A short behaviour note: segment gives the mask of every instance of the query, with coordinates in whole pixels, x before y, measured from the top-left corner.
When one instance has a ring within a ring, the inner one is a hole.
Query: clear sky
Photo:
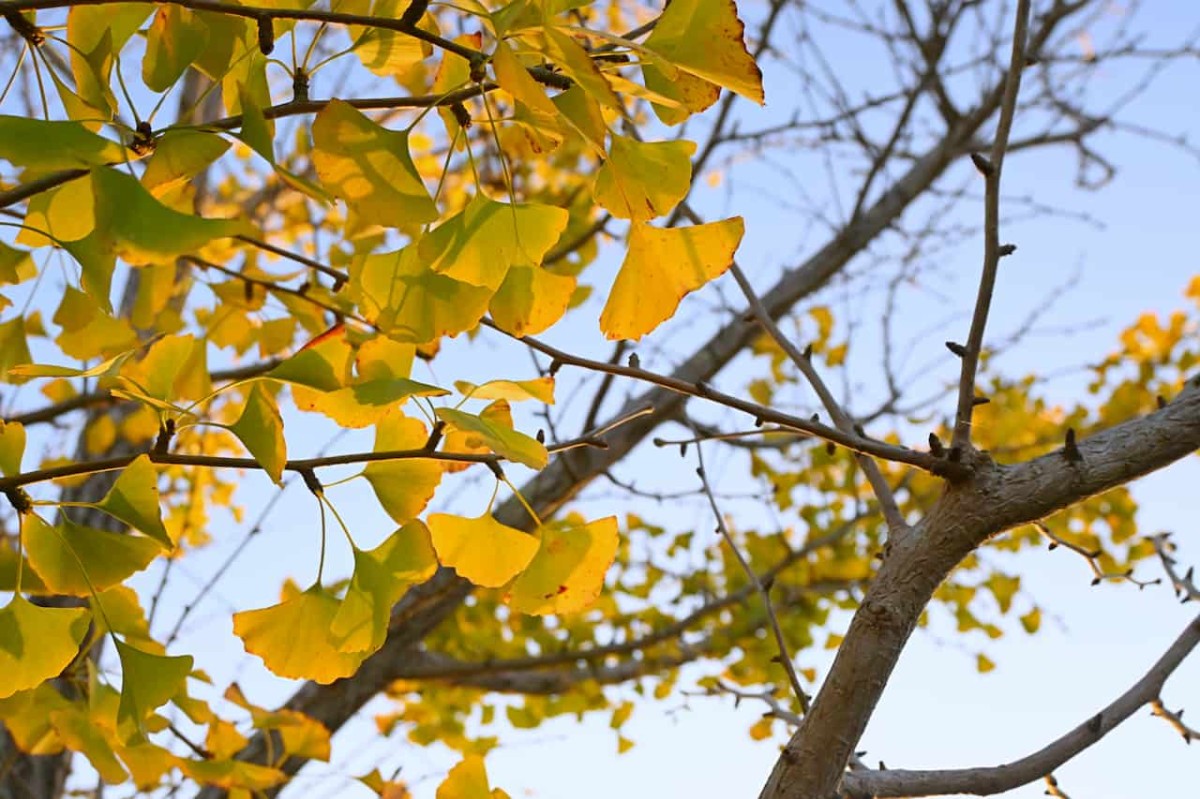
[[[1008,623],[1005,638],[989,645],[935,625],[914,635],[862,742],[868,764],[918,768],[996,764],[1026,754],[1086,719],[1136,681],[1192,617],[1195,609],[1179,606],[1167,587],[1091,586],[1086,564],[1067,551],[1024,552],[1010,564],[1023,577],[1021,604],[1036,600],[1047,616],[1041,633],[1030,638]],[[1078,274],[1078,281],[1022,344],[995,365],[1006,374],[1050,374],[1099,360],[1115,346],[1115,331],[1144,311],[1168,311],[1183,304],[1182,289],[1199,268],[1200,232],[1196,215],[1200,171],[1195,160],[1165,145],[1113,134],[1104,138],[1104,151],[1121,170],[1110,186],[1096,194],[1073,188],[1073,154],[1065,150],[1011,157],[1004,170],[1006,194],[1035,196],[1040,203],[1087,213],[1105,224],[1103,228],[1038,213],[1005,232],[1021,249],[1004,263],[990,331],[997,336],[1015,329],[1050,290]],[[756,796],[785,737],[755,744],[746,732],[764,708],[680,695],[640,706],[622,733],[637,745],[619,757],[607,714],[512,733],[487,760],[493,784],[535,799]],[[316,567],[317,540],[311,496],[294,487],[210,598],[192,615],[180,644],[220,683],[236,677],[259,704],[283,701],[297,685],[270,677],[230,633],[229,612],[273,603],[285,575],[307,583]],[[700,190],[696,204],[709,218],[738,213],[747,219],[746,242],[739,257],[757,286],[768,287],[783,266],[814,250],[821,232],[797,223],[796,193],[819,197],[828,182],[802,153],[775,152],[767,162],[738,166],[719,187]],[[1144,711],[1058,773],[1063,789],[1075,799],[1127,799],[1194,795],[1199,749],[1186,747],[1172,728]],[[453,756],[439,749],[418,750],[399,736],[375,738],[369,712],[335,737],[334,769],[313,764],[283,794],[287,797],[367,797],[370,792],[345,780],[379,765],[383,772],[401,766],[418,799],[430,797]],[[911,365],[935,364],[928,372],[910,371],[916,396],[940,387],[949,373],[940,341],[965,335],[982,246],[974,237],[940,255],[935,282],[909,292],[899,326],[902,339],[940,323]],[[1200,464],[1193,458],[1136,485],[1143,531],[1177,530],[1181,561],[1200,563]],[[1124,115],[1148,127],[1200,133],[1200,62],[1192,60],[1169,70]],[[155,630],[161,630],[244,535],[244,527],[216,518],[213,547],[178,563]],[[877,389],[878,297],[848,304],[836,289],[821,295],[840,319],[860,324],[848,369],[867,395]],[[527,355],[484,339],[472,353],[452,348],[427,377],[490,377],[502,363],[518,378],[533,375]],[[362,545],[380,539],[392,529],[361,480],[330,493]],[[1189,0],[1162,0],[1141,10],[1141,23],[1159,43],[1176,43],[1200,22],[1200,7]],[[678,354],[700,339],[718,292],[737,297],[729,278],[685,307],[686,322],[651,340]],[[617,505],[596,500],[588,511],[639,512],[679,529],[711,530],[711,520],[702,509],[623,500]],[[600,298],[546,336],[578,353],[608,355],[595,330]],[[1177,672],[1164,693],[1168,707],[1190,707],[1200,719],[1200,656]],[[791,106],[776,99],[795,89],[787,73],[767,71],[768,109],[741,111],[744,125],[762,125]],[[643,447],[621,469],[625,477],[669,489],[660,454]],[[296,454],[314,451],[334,432],[312,420],[288,428]],[[272,491],[265,478],[249,475],[239,496],[252,520]],[[868,85],[885,63],[844,53],[847,81]],[[1068,374],[1048,382],[1043,391],[1065,405],[1077,400],[1080,380]],[[436,506],[473,509],[477,492],[444,487]],[[720,385],[739,390],[751,372],[741,363],[720,377]],[[349,573],[348,553],[332,548],[327,574]],[[726,468],[724,490],[736,490],[737,463],[721,461],[713,448],[714,465]],[[611,256],[588,277],[603,290],[616,264]],[[829,652],[798,652],[800,664],[824,670]],[[974,655],[983,648],[998,665],[989,675],[976,673]],[[670,362],[647,346],[644,365],[666,369]],[[1043,796],[1041,783],[1008,794],[1015,799]],[[159,578],[158,566],[139,579],[138,585],[152,591]],[[347,451],[370,438],[352,433],[337,445]],[[1157,577],[1156,564],[1145,562],[1138,576]],[[964,219],[977,219],[978,208],[963,206]],[[754,509],[731,504],[729,510],[754,515]],[[1113,85],[1129,75],[1113,67]],[[761,11],[746,1],[748,16]]]

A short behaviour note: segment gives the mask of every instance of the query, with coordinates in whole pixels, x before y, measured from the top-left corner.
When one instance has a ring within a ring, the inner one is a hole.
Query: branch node
[[[997,252],[999,257],[1003,258],[1012,255],[1017,250],[1017,246],[1015,244],[1007,243],[999,246]]]
[[[44,43],[45,35],[41,28],[29,20],[17,10],[4,12],[4,18],[14,31],[28,42],[32,47],[38,47]]]
[[[944,342],[947,349],[956,356],[960,358],[965,358],[967,354],[967,349],[961,344],[951,341]]]
[[[32,500],[28,493],[21,487],[13,487],[4,490],[6,497],[16,512],[20,515],[28,514],[32,509]]]
[[[157,437],[153,445],[152,450],[152,454],[163,455],[168,453],[170,443],[175,433],[175,419],[167,419],[161,426]]]
[[[975,167],[984,177],[991,177],[995,172],[995,168],[991,161],[985,156],[976,152],[971,152],[970,158]]]
[[[309,73],[302,69],[298,68],[293,74],[292,83],[293,96],[292,103],[301,103],[309,101],[310,77]]]
[[[931,432],[928,437],[928,441],[931,454],[936,457],[944,456],[945,448],[940,439],[935,432]]]
[[[1063,454],[1066,459],[1071,462],[1081,462],[1083,458],[1082,454],[1077,445],[1075,432],[1073,428],[1068,428],[1066,434],[1065,442],[1063,450]]]
[[[299,473],[306,487],[317,497],[322,497],[324,493],[323,488],[313,469],[301,469]]]
[[[268,56],[273,52],[275,45],[275,34],[273,24],[273,18],[269,15],[264,14],[256,18],[258,46],[260,51],[264,56]]]
[[[636,352],[631,352],[628,357],[628,367],[632,369],[640,369],[640,359]]]

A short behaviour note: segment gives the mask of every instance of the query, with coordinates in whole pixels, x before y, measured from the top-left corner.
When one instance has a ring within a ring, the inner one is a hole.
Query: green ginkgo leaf
[[[266,373],[264,377],[322,391],[334,391],[344,386],[349,381],[353,351],[342,335],[320,337]]]
[[[76,596],[86,596],[118,584],[133,574],[145,568],[161,551],[160,544],[154,540],[134,535],[113,533],[80,525],[64,517],[58,526],[51,526],[35,514],[27,514],[24,518],[22,535],[25,549],[30,564],[48,587],[58,593]]]
[[[175,83],[204,50],[209,38],[209,30],[203,19],[190,9],[176,5],[163,5],[158,8],[147,32],[145,57],[142,62],[142,78],[147,87],[155,92],[164,92]]]
[[[340,606],[339,600],[318,585],[270,607],[236,613],[233,617],[234,633],[243,640],[246,651],[259,657],[267,668],[278,676],[300,679],[310,679],[325,685],[355,673],[368,653],[340,651],[330,628]]]
[[[154,152],[146,163],[146,167],[140,182],[157,197],[165,192],[193,178],[225,153],[231,145],[227,140],[213,133],[191,129],[169,129],[158,138]]]
[[[384,129],[344,101],[332,100],[316,117],[312,126],[314,144],[313,161],[322,184],[335,196],[343,200],[363,221],[388,227],[411,229],[437,219],[440,214],[410,156],[407,132]]]
[[[157,485],[158,476],[154,466],[146,455],[140,455],[123,470],[107,494],[97,505],[99,509],[157,541],[169,550],[175,545],[167,533],[161,518],[160,496]]]
[[[97,135],[78,122],[68,121],[47,121],[34,118],[0,115],[0,157],[18,167],[29,168],[37,172],[81,168],[122,162],[125,158],[125,150],[119,143]]]
[[[122,668],[122,685],[117,719],[119,724],[131,723],[138,731],[148,716],[184,689],[184,683],[193,666],[193,656],[169,656],[147,652],[116,639],[116,647]]]
[[[432,514],[427,519],[434,549],[441,565],[453,568],[462,577],[479,586],[497,588],[509,582],[528,566],[539,547],[538,539],[524,531],[499,523],[489,513],[475,519],[445,514]]]
[[[587,523],[580,516],[573,514],[565,520],[547,523],[539,529],[540,545],[537,553],[526,569],[517,577],[507,592],[508,603],[516,610],[529,614],[571,613],[584,609],[598,598],[605,576],[615,557],[619,538],[616,517],[608,517]]]
[[[133,265],[157,263],[196,251],[212,240],[239,234],[247,229],[245,221],[229,219],[209,219],[179,212],[162,204],[137,180],[124,172],[108,168],[96,168],[91,175],[95,195],[96,225],[111,237],[119,255]]]
[[[613,135],[607,159],[597,174],[594,191],[595,200],[615,217],[644,222],[670,212],[686,195],[691,185],[692,171],[691,158],[697,145],[687,140],[645,143],[629,137]]]
[[[405,378],[385,378],[377,380],[371,380],[326,393],[296,391],[296,404],[303,410],[314,410],[324,414],[344,428],[360,428],[375,424],[384,417],[399,409],[406,399],[413,396],[444,396],[450,393],[446,389]]]
[[[35,688],[43,682],[58,676],[78,654],[79,646],[87,632],[89,612],[82,608],[53,608],[33,605],[18,593],[0,612],[0,688],[0,700],[18,692]]]
[[[393,520],[404,525],[420,513],[432,498],[444,473],[439,461],[422,458],[406,458],[396,460],[371,462],[364,469],[363,476],[367,479],[384,509]],[[428,440],[428,431],[421,421],[396,414],[384,419],[377,425],[374,452],[420,450]]]
[[[541,204],[503,204],[491,200],[478,193],[460,213],[445,222],[420,240],[418,248],[422,261],[440,274],[471,285],[497,290],[503,282],[510,267],[517,263],[540,264],[548,251],[559,239],[569,220],[569,214],[565,209]]]
[[[467,432],[478,434],[484,443],[495,453],[509,460],[537,469],[544,468],[548,460],[548,454],[543,444],[520,432],[482,419],[478,416],[449,408],[437,408],[436,412],[437,416],[455,428]]]
[[[251,389],[243,410],[237,421],[230,426],[230,430],[239,438],[275,484],[280,486],[284,464],[287,459],[282,417],[274,398],[261,384],[254,384]]]
[[[659,228],[636,224],[631,229],[628,250],[600,318],[601,329],[609,339],[637,340],[671,317],[685,295],[701,287],[729,269],[745,228],[740,216],[721,221],[684,228]]]
[[[350,584],[330,628],[342,651],[374,653],[386,639],[391,609],[410,586],[424,581],[433,575],[438,563],[427,527],[418,520],[412,520],[371,551],[354,550],[355,569]]]

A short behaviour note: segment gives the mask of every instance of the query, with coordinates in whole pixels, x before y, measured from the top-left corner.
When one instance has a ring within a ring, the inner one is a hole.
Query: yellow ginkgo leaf
[[[483,758],[477,755],[469,755],[448,773],[436,792],[436,799],[508,799],[508,794],[500,789],[490,789]]]
[[[605,77],[585,48],[567,33],[552,26],[543,27],[545,52],[561,69],[599,103],[613,109],[620,110],[624,107]]]
[[[409,154],[408,133],[383,128],[347,103],[333,99],[315,118],[312,127],[314,145],[313,161],[323,185],[335,196],[342,199],[364,222],[395,228],[413,229],[438,218],[438,211]]]
[[[448,453],[488,454],[491,450],[484,437],[473,430],[449,425],[445,431],[440,451]],[[497,400],[485,407],[479,414],[479,418],[491,425],[511,429],[513,425],[510,403],[506,400]],[[457,472],[471,467],[472,463],[446,460],[442,466],[448,473]]]
[[[117,719],[119,724],[128,723],[140,731],[144,721],[152,712],[183,690],[185,681],[193,666],[193,656],[169,656],[144,651],[127,643],[117,640],[116,647],[122,668],[122,685]]]
[[[443,336],[454,336],[474,328],[486,312],[493,289],[464,282],[435,271],[424,262],[415,244],[398,251],[361,256],[351,263],[347,294],[357,301],[364,316],[382,331],[400,341],[421,344],[433,342]]]
[[[22,459],[26,442],[26,433],[22,424],[15,422],[7,422],[0,421],[0,474],[10,477],[20,473]]]
[[[500,329],[515,336],[537,335],[556,323],[568,309],[576,284],[575,278],[556,274],[536,265],[514,265],[509,270],[502,285],[491,299],[489,309],[493,320]]]
[[[456,381],[455,386],[459,392],[472,399],[519,401],[534,399],[547,404],[554,404],[555,379],[551,375],[534,379],[521,381],[503,380],[492,380],[478,386],[467,381]]]
[[[685,140],[645,143],[629,137],[613,135],[607,159],[596,175],[594,194],[596,201],[615,217],[642,222],[667,214],[686,196],[691,184],[691,158],[696,148],[695,143]]]
[[[346,653],[340,650],[330,629],[341,603],[318,585],[270,607],[237,613],[233,617],[235,634],[242,639],[246,651],[258,656],[270,671],[282,677],[313,680],[324,685],[354,674],[366,656],[365,652]]]
[[[515,610],[532,614],[569,613],[581,610],[595,601],[601,590],[606,573],[616,554],[618,542],[618,525],[615,517],[608,517],[588,523],[573,513],[567,520],[544,524],[540,530],[541,544],[531,563],[514,581],[508,592],[508,602]]]
[[[725,272],[731,263],[744,231],[741,216],[687,228],[656,228],[645,225],[634,225],[630,233],[628,250],[600,318],[600,325],[607,338],[635,340],[650,332],[673,314],[684,296]]]
[[[6,698],[18,692],[34,688],[43,682],[57,676],[78,654],[79,645],[87,631],[89,612],[82,608],[55,608],[35,606],[19,594],[14,596],[8,605],[0,610],[0,690],[0,698]]]
[[[416,517],[433,497],[443,473],[442,465],[436,460],[420,458],[407,458],[395,460],[371,462],[364,468],[363,475],[371,485],[384,510],[400,525]],[[404,451],[421,449],[428,440],[428,431],[421,421],[396,414],[384,419],[377,425],[374,452]]]
[[[744,44],[744,25],[737,15],[735,0],[672,0],[658,20],[644,46],[685,72],[729,89],[742,96],[761,104],[764,100],[761,71]]]
[[[473,519],[445,514],[434,514],[427,518],[434,548],[442,565],[454,568],[459,575],[477,585],[485,587],[501,587],[527,567],[538,549],[538,539],[518,529],[501,524],[488,514]]]
[[[462,212],[451,218],[420,240],[418,247],[421,259],[436,272],[464,283],[495,290],[502,284],[510,267],[518,263],[541,263],[546,253],[559,239],[569,220],[569,214],[564,208],[530,203],[513,205],[495,202],[478,193]]]
[[[500,40],[492,57],[492,65],[496,75],[496,82],[505,91],[511,94],[516,104],[514,120],[526,129],[529,140],[535,151],[548,151],[563,141],[563,131],[559,119],[558,109],[542,87],[530,76],[527,70],[520,62],[506,42]]]

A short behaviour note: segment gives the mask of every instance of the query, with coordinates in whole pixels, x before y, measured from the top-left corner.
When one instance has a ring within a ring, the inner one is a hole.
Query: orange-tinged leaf
[[[732,0],[672,0],[658,20],[654,30],[645,42],[645,47],[685,72],[729,89],[760,104],[764,101],[762,85],[762,73],[744,44],[744,25],[738,17],[736,3]]]
[[[477,585],[494,588],[502,586],[522,571],[532,560],[538,548],[538,539],[518,529],[501,524],[488,514],[473,519],[445,514],[433,514],[427,518],[433,546],[442,565],[454,568],[459,575]]]
[[[77,656],[79,646],[87,631],[89,612],[82,608],[55,608],[35,606],[18,593],[4,608],[0,608],[0,675],[0,698],[6,698],[18,692],[35,688],[43,682],[57,676]]]
[[[281,485],[282,473],[287,457],[282,418],[274,398],[259,382],[252,387],[242,412],[237,421],[230,426],[230,430],[238,437],[276,485]]]
[[[628,250],[600,318],[600,325],[607,338],[637,340],[654,329],[673,314],[684,296],[722,274],[729,268],[744,231],[742,217],[733,218],[692,227],[663,229],[635,224],[631,231]]]
[[[541,540],[539,549],[527,568],[519,575],[508,590],[508,603],[517,611],[539,615],[576,612],[587,607],[600,595],[606,573],[615,558],[619,537],[616,517],[609,517],[585,523],[582,518],[573,515],[564,521],[546,523],[539,531]]]
[[[388,227],[412,229],[438,218],[438,210],[416,168],[409,153],[408,133],[382,128],[346,102],[332,100],[315,118],[312,128],[314,142],[313,161],[323,185],[335,196],[344,200],[363,221]]]
[[[363,475],[371,485],[384,510],[399,524],[404,524],[417,516],[433,497],[444,471],[436,460],[417,458],[408,458],[391,461],[379,461],[370,463],[364,468]],[[377,425],[374,452],[417,450],[423,447],[428,440],[428,431],[421,421],[397,414],[386,418]]]
[[[645,143],[629,137],[613,134],[606,162],[597,173],[594,190],[595,200],[615,217],[644,222],[668,213],[686,196],[691,184],[691,158],[696,148],[695,143],[685,140]]]
[[[157,485],[158,476],[154,466],[146,455],[140,455],[122,471],[107,494],[97,505],[99,509],[157,541],[169,550],[175,545],[167,533],[161,517],[160,497]]]
[[[318,585],[273,606],[261,609],[240,612],[234,615],[234,631],[243,641],[246,651],[258,656],[270,671],[282,677],[313,680],[325,685],[355,673],[365,657],[365,652],[348,653],[339,650],[330,628],[341,603]]]
[[[543,469],[548,461],[548,454],[543,444],[532,438],[509,427],[504,426],[472,414],[448,408],[437,408],[436,413],[439,418],[461,431],[477,434],[494,453],[514,462],[522,464],[534,469]]]
[[[159,543],[151,539],[133,535],[112,533],[79,525],[64,517],[58,526],[51,526],[35,514],[29,514],[24,517],[22,536],[26,553],[30,564],[48,587],[59,593],[77,596],[86,596],[120,583],[131,575],[145,568],[161,551]]]

